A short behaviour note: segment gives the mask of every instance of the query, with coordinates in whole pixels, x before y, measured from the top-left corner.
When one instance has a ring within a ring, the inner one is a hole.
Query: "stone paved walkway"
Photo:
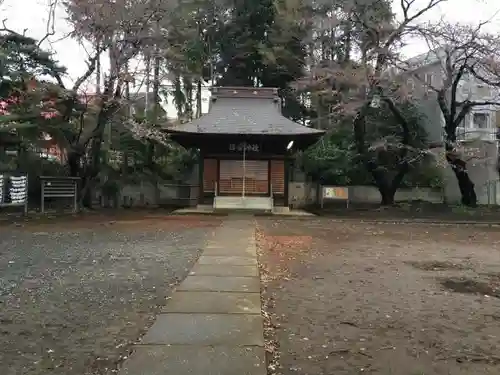
[[[260,285],[257,261],[255,238],[255,224],[250,220],[229,217],[218,229],[189,275],[176,290],[160,315],[120,371],[121,375],[266,375],[266,370],[260,298]]]

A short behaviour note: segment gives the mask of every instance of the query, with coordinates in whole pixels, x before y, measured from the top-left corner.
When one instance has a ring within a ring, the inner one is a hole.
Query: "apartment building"
[[[445,56],[443,51],[425,53],[406,61],[409,71],[405,72],[408,87],[414,98],[418,98],[431,122],[428,129],[432,140],[436,142],[442,141],[443,137],[444,118],[437,102],[434,88],[440,88],[444,79],[446,78],[443,66]],[[477,140],[496,142],[496,136],[497,130],[500,125],[500,106],[496,105],[475,106],[457,129],[457,138],[462,141]],[[489,86],[470,75],[464,75],[459,84],[457,92],[457,101],[471,100],[480,102],[487,101],[500,101],[500,92],[498,88]]]
[[[468,163],[469,174],[476,187],[476,192],[479,204],[500,204],[500,187],[498,181],[499,177],[497,172],[498,146],[497,134],[500,127],[500,106],[496,105],[474,106],[457,129],[457,137],[463,157]],[[422,111],[426,114],[428,120],[425,127],[429,135],[429,141],[437,147],[433,150],[436,154],[443,168],[445,180],[445,195],[450,203],[460,201],[460,193],[453,171],[443,162],[444,158],[443,142],[444,138],[444,117],[437,101],[436,93],[433,88],[440,88],[446,78],[443,64],[445,57],[444,51],[436,51],[414,57],[406,62],[409,69],[404,75],[411,95],[420,103]],[[457,95],[457,101],[471,100],[480,102],[495,101],[500,100],[500,92],[498,88],[489,86],[470,75],[464,75],[458,86]]]

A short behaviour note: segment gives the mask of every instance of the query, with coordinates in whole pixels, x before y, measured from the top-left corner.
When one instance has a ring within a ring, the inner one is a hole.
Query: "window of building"
[[[484,113],[474,113],[473,116],[473,127],[476,128],[482,129],[486,129],[488,128],[489,118],[488,114]]]
[[[415,87],[415,83],[413,79],[412,78],[408,78],[407,81],[407,85],[408,89],[410,92],[410,93],[414,91]]]
[[[433,74],[431,73],[425,73],[424,76],[424,83],[428,86],[432,86],[433,84]]]

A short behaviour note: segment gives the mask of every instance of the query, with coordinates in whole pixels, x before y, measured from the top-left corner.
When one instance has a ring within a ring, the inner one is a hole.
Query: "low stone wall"
[[[395,193],[395,202],[422,201],[433,203],[443,203],[443,193],[442,191],[429,188],[415,188],[411,189],[400,189]],[[349,201],[355,203],[380,203],[380,194],[377,188],[370,186],[351,186],[349,189]]]
[[[196,205],[198,194],[198,186],[192,185],[181,184],[170,182],[155,184],[148,182],[137,184],[128,184],[123,186],[117,196],[113,199],[102,198],[99,193],[96,198],[103,206],[134,207],[153,207],[163,205],[191,206]]]
[[[320,195],[317,183],[313,183],[293,182],[289,184],[289,204],[293,207],[303,207],[312,204],[316,204],[320,203]],[[424,201],[432,203],[443,203],[444,199],[443,192],[437,189],[425,188],[416,188],[412,189],[399,189],[394,197],[397,202],[420,201]],[[380,202],[380,194],[377,188],[372,186],[349,186],[349,201],[353,203],[373,203],[375,204]]]
[[[309,205],[315,204],[319,202],[318,189],[318,184],[314,183],[302,182],[289,182],[289,200],[288,204],[293,207],[300,208]]]
[[[198,185],[192,185],[173,183],[163,183],[156,185],[152,183],[145,182],[141,184],[131,184],[123,186],[116,200],[109,200],[97,196],[97,200],[104,206],[133,207],[153,207],[163,205],[196,206],[198,197]],[[320,198],[318,184],[306,182],[291,182],[289,185],[289,205],[297,208],[320,203]],[[416,188],[412,189],[401,189],[396,192],[395,200],[398,202],[417,201],[416,200],[434,203],[443,203],[444,200],[442,191],[428,188]],[[353,203],[371,203],[376,204],[380,202],[380,195],[376,187],[370,186],[349,186],[349,201]]]

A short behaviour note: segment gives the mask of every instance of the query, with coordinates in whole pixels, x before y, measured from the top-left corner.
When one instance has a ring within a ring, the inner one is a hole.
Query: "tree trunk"
[[[388,182],[388,180],[385,175],[385,174],[376,169],[376,166],[367,166],[371,173],[376,186],[379,191],[381,198],[380,205],[385,206],[394,205],[394,199],[396,190],[393,184]]]
[[[461,203],[466,206],[471,207],[477,207],[477,197],[475,191],[475,186],[470,177],[468,173],[467,168],[466,162],[459,158],[450,156],[450,154],[447,154],[446,159],[448,163],[452,169],[457,179],[458,184],[461,194]]]
[[[156,127],[158,124],[160,112],[160,71],[161,59],[160,52],[158,46],[155,46],[155,53],[153,69],[153,100],[154,102],[152,120],[152,126]],[[147,144],[147,159],[146,163],[151,169],[154,163],[155,145],[152,141],[148,141]]]
[[[377,169],[376,165],[372,162],[371,164],[367,166],[373,177],[375,183],[380,193],[381,197],[381,206],[395,205],[395,195],[401,184],[405,175],[409,172],[409,164],[405,162],[399,163],[398,169],[395,176],[390,181],[385,173]]]
[[[81,181],[80,202],[84,207],[92,208],[92,193],[95,180],[101,169],[101,156],[104,133],[106,125],[109,120],[110,113],[116,110],[116,106],[108,104],[105,108],[103,103],[98,115],[95,129],[90,140],[89,157],[90,160],[87,160],[81,174]],[[113,86],[106,87],[105,94],[107,98]]]
[[[190,121],[193,120],[193,83],[191,79],[191,77],[184,77],[183,84],[184,82],[184,88],[186,100],[185,104],[186,118],[186,119]]]
[[[87,208],[92,209],[93,195],[95,184],[94,185],[95,180],[98,175],[101,168],[101,155],[103,136],[103,132],[102,130],[100,136],[96,136],[92,139],[91,143],[90,152],[90,159],[89,163],[87,163],[82,180],[81,190],[80,195],[80,202],[83,206]]]
[[[68,151],[67,158],[67,163],[71,177],[81,177],[81,161],[82,155],[79,153],[75,151]]]
[[[380,201],[381,206],[391,206],[395,204],[395,191],[387,187],[378,187],[381,197],[381,203]]]
[[[202,116],[202,84],[201,79],[200,77],[197,81],[196,96],[196,118],[198,118]]]
[[[160,72],[161,58],[159,48],[155,46],[155,53],[153,69],[153,97],[154,103],[152,121],[154,126],[158,125],[159,114],[160,108],[160,99],[159,95],[160,89]]]
[[[95,65],[96,75],[96,93],[99,94],[101,93],[101,64],[100,55],[98,55],[96,59]],[[100,51],[100,41],[98,41],[96,45],[96,48],[99,53]]]
[[[185,109],[185,104],[184,95],[182,89],[182,85],[181,78],[179,74],[175,74],[174,85],[174,100],[177,112],[177,119],[181,119],[184,113]]]

